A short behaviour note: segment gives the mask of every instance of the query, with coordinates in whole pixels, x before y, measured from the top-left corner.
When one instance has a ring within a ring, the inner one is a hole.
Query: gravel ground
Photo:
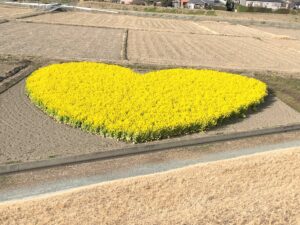
[[[56,25],[34,24],[12,22],[0,24],[1,35],[0,38],[0,54],[9,54],[21,56],[23,55],[38,56],[49,58],[76,59],[90,59],[99,60],[103,59],[116,60],[120,60],[122,46],[123,30],[113,29],[105,29],[85,27],[64,26]]]
[[[300,72],[300,66],[299,62],[300,54],[300,42],[295,40],[267,39],[259,39],[248,37],[210,36],[187,34],[183,35],[176,33],[170,34],[163,32],[156,32],[136,31],[130,30],[128,36],[128,55],[129,61],[135,61],[141,63],[149,63],[161,65],[168,65],[179,66],[183,65],[188,66],[199,66],[211,68],[226,69],[264,70],[282,71],[291,72]]]
[[[299,162],[300,158],[300,148],[292,149],[259,154],[251,156],[211,163],[197,165],[162,173],[109,182],[98,185],[94,185],[52,195],[0,204],[0,224],[113,224],[294,224],[299,224],[300,214],[300,200],[299,196],[300,174]]]
[[[11,163],[15,162],[37,160],[74,154],[80,154],[92,152],[107,151],[125,146],[129,146],[133,145],[111,139],[89,134],[77,129],[56,122],[33,105],[28,99],[25,94],[24,87],[24,80],[0,95],[0,124],[1,128],[0,133],[0,163]],[[245,131],[290,124],[295,123],[300,121],[300,114],[276,98],[270,98],[260,109],[257,113],[253,113],[246,119],[233,120],[236,122],[212,130],[204,134],[202,133],[184,136],[171,139],[163,140],[160,142],[176,140],[182,140],[203,137],[207,135],[214,134]]]

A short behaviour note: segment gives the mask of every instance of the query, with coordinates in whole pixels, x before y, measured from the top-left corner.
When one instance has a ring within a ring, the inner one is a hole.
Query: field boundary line
[[[127,50],[128,48],[128,36],[129,30],[127,29],[125,29],[123,36],[122,44],[121,55],[121,60],[126,60],[127,62],[128,58]]]
[[[215,35],[219,35],[221,34],[203,25],[199,25],[201,24],[195,22],[194,20],[192,23],[203,30],[210,32],[210,33]]]
[[[18,20],[15,22],[22,23],[39,24],[53,25],[64,26],[68,26],[83,27],[92,28],[105,29],[120,30],[124,30],[124,28],[118,27],[101,26],[85,25],[75,24],[71,24],[57,23],[36,21],[24,20]],[[20,19],[24,19],[22,18],[17,18]]]
[[[0,19],[0,24],[9,22],[9,20],[5,19]]]
[[[8,78],[4,80],[0,83],[0,94],[1,94],[6,91],[10,88],[15,85],[26,77],[39,67],[38,65],[34,65],[29,62],[26,66],[20,67],[20,69],[15,73],[11,76]]]
[[[0,58],[6,56],[14,57],[19,60],[23,60],[23,59],[39,63],[40,67],[54,63],[77,62],[86,61],[95,62],[99,62],[127,67],[131,67],[135,69],[160,70],[174,68],[181,68],[204,69],[208,69],[215,70],[232,73],[238,73],[242,75],[246,74],[250,76],[254,75],[256,73],[266,73],[270,74],[271,73],[277,76],[282,76],[282,74],[291,78],[299,79],[299,70],[287,71],[289,70],[276,70],[261,68],[257,69],[247,68],[231,68],[216,66],[195,65],[173,64],[158,64],[154,62],[149,62],[143,63],[130,59],[130,58],[126,61],[118,59],[98,58],[73,57],[61,57],[53,58],[55,57],[49,58],[44,56],[26,55],[25,54],[18,57],[17,55],[11,54],[8,55],[0,53]]]
[[[226,34],[219,33],[199,24],[195,23],[199,28],[206,31],[211,33],[201,33],[185,31],[160,30],[152,29],[135,28],[113,27],[102,25],[101,26],[97,25],[72,24],[57,22],[36,21],[28,20],[21,20],[24,18],[17,18],[14,22],[22,23],[37,24],[53,25],[62,26],[67,26],[84,27],[102,29],[110,29],[123,30],[134,31],[132,32],[138,31],[143,32],[164,33],[171,33],[180,34],[185,35],[183,34],[202,36],[213,36],[224,37],[233,38],[231,37],[238,38],[252,38],[254,39],[261,38],[265,40],[274,39],[274,38],[279,39],[291,40],[295,40],[297,41],[298,39],[287,36],[283,36],[275,35],[267,37],[263,37],[246,35]],[[47,13],[50,14],[51,12]]]
[[[240,132],[235,132],[226,134],[214,135],[186,140],[178,140],[160,143],[154,143],[138,144],[132,147],[128,147],[115,149],[110,151],[101,152],[97,152],[79,155],[69,156],[58,158],[44,160],[28,162],[12,164],[0,165],[0,175],[4,175],[6,174],[20,172],[37,169],[41,169],[51,167],[94,161],[100,160],[104,160],[129,156],[139,154],[143,154],[152,152],[184,147],[199,145],[224,141],[233,140],[264,135],[293,131],[300,130],[300,123],[283,126],[280,126],[255,130]]]

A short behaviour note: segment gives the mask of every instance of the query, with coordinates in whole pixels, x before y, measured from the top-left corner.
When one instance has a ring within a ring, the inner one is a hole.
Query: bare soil
[[[31,13],[35,10],[28,8],[24,8],[12,7],[8,6],[0,5],[0,19],[8,19],[22,15],[30,13]]]
[[[0,95],[0,123],[1,127],[0,134],[0,163],[10,163],[46,159],[53,157],[59,157],[69,155],[80,154],[92,152],[107,151],[126,146],[130,146],[133,144],[128,144],[108,138],[103,138],[99,136],[90,134],[63,124],[59,124],[34,106],[25,95],[24,84],[24,80]],[[211,130],[205,133],[194,134],[160,141],[160,142],[178,140],[192,139],[209,135],[233,132],[237,132],[284,125],[296,123],[300,121],[300,114],[276,98],[271,97],[256,113],[252,113],[245,119],[234,119],[227,124]]]
[[[278,35],[288,35],[290,37],[300,40],[300,29],[288,29],[272,27],[267,27],[255,26],[251,26],[255,29],[257,29],[264,32],[272,33]]]
[[[99,60],[108,59],[119,60],[121,56],[123,30],[113,29],[95,29],[88,27],[75,27],[56,25],[35,24],[12,22],[0,24],[1,35],[0,38],[0,54],[10,54],[20,56],[40,56],[48,58],[77,59],[90,59]]]
[[[0,204],[0,224],[113,224],[290,224],[294,225],[299,224],[300,218],[300,193],[299,189],[300,183],[300,148],[285,150],[211,163],[203,164],[157,174],[114,181],[90,186],[56,194],[32,199]]]
[[[107,14],[79,12],[64,12],[62,13],[54,13],[41,15],[39,16],[22,19],[21,21],[27,21],[43,23],[66,24],[79,25],[101,27],[126,28],[130,29],[162,31],[169,31],[182,33],[197,32],[195,33],[209,34],[210,32],[199,28],[196,24],[190,21],[178,20],[175,24],[174,20],[169,19],[151,18],[113,14]]]
[[[219,69],[231,69],[265,71],[276,71],[294,73],[299,77],[300,65],[297,60],[300,58],[300,41],[293,34],[298,32],[296,31],[292,33],[286,29],[281,33],[276,33],[241,25],[235,25],[224,22],[178,20],[132,16],[126,15],[94,13],[78,12],[65,12],[61,13],[52,13],[23,19],[20,21],[27,21],[37,23],[36,26],[49,26],[48,23],[53,24],[63,24],[98,27],[129,29],[128,35],[127,56],[128,60],[132,63],[177,66],[190,66]],[[112,57],[105,52],[101,58],[116,59],[116,57]],[[71,57],[66,54],[64,57]]]
[[[300,71],[300,66],[299,62],[300,54],[299,41],[294,40],[268,39],[245,37],[215,36],[187,34],[183,35],[176,33],[169,34],[164,32],[128,31],[128,56],[129,60],[141,63],[146,63],[164,65],[162,64],[177,66],[200,66],[208,68],[227,69],[266,70],[295,72]]]
[[[21,21],[28,21],[38,23],[65,24],[100,27],[109,27],[135,30],[154,31],[160,31],[176,33],[188,33],[208,35],[222,35],[255,37],[268,38],[289,38],[288,36],[278,35],[264,31],[259,31],[256,29],[240,25],[234,25],[227,22],[222,22],[206,21],[198,22],[186,20],[177,20],[160,18],[142,17],[128,15],[114,14],[89,13],[85,12],[64,12],[62,13],[51,13],[38,16],[21,19]]]

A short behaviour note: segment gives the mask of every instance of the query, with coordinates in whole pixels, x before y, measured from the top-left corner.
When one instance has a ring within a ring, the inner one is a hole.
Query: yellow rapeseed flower
[[[241,115],[250,107],[261,103],[267,94],[267,88],[266,84],[255,79],[233,74],[211,70],[175,69],[156,71],[141,75],[136,73],[130,69],[114,65],[86,62],[55,64],[41,68],[33,73],[26,81],[26,90],[31,100],[49,114],[58,120],[105,136],[109,135],[116,138],[129,141],[140,142],[164,138],[176,135],[202,131],[209,127],[214,126],[233,115]]]

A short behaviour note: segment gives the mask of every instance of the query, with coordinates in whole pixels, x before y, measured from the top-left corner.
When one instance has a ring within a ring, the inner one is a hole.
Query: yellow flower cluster
[[[106,136],[111,136],[119,139],[136,142],[143,142],[178,135],[202,131],[207,128],[215,125],[233,115],[243,115],[250,106],[254,106],[262,102],[267,93],[267,87],[265,83],[252,78],[228,73],[209,70],[181,69],[171,69],[151,72],[143,75],[136,73],[130,69],[114,65],[88,62],[75,62],[73,63],[55,64],[41,68],[33,73],[26,81],[26,90],[31,100],[46,112],[62,122]]]

